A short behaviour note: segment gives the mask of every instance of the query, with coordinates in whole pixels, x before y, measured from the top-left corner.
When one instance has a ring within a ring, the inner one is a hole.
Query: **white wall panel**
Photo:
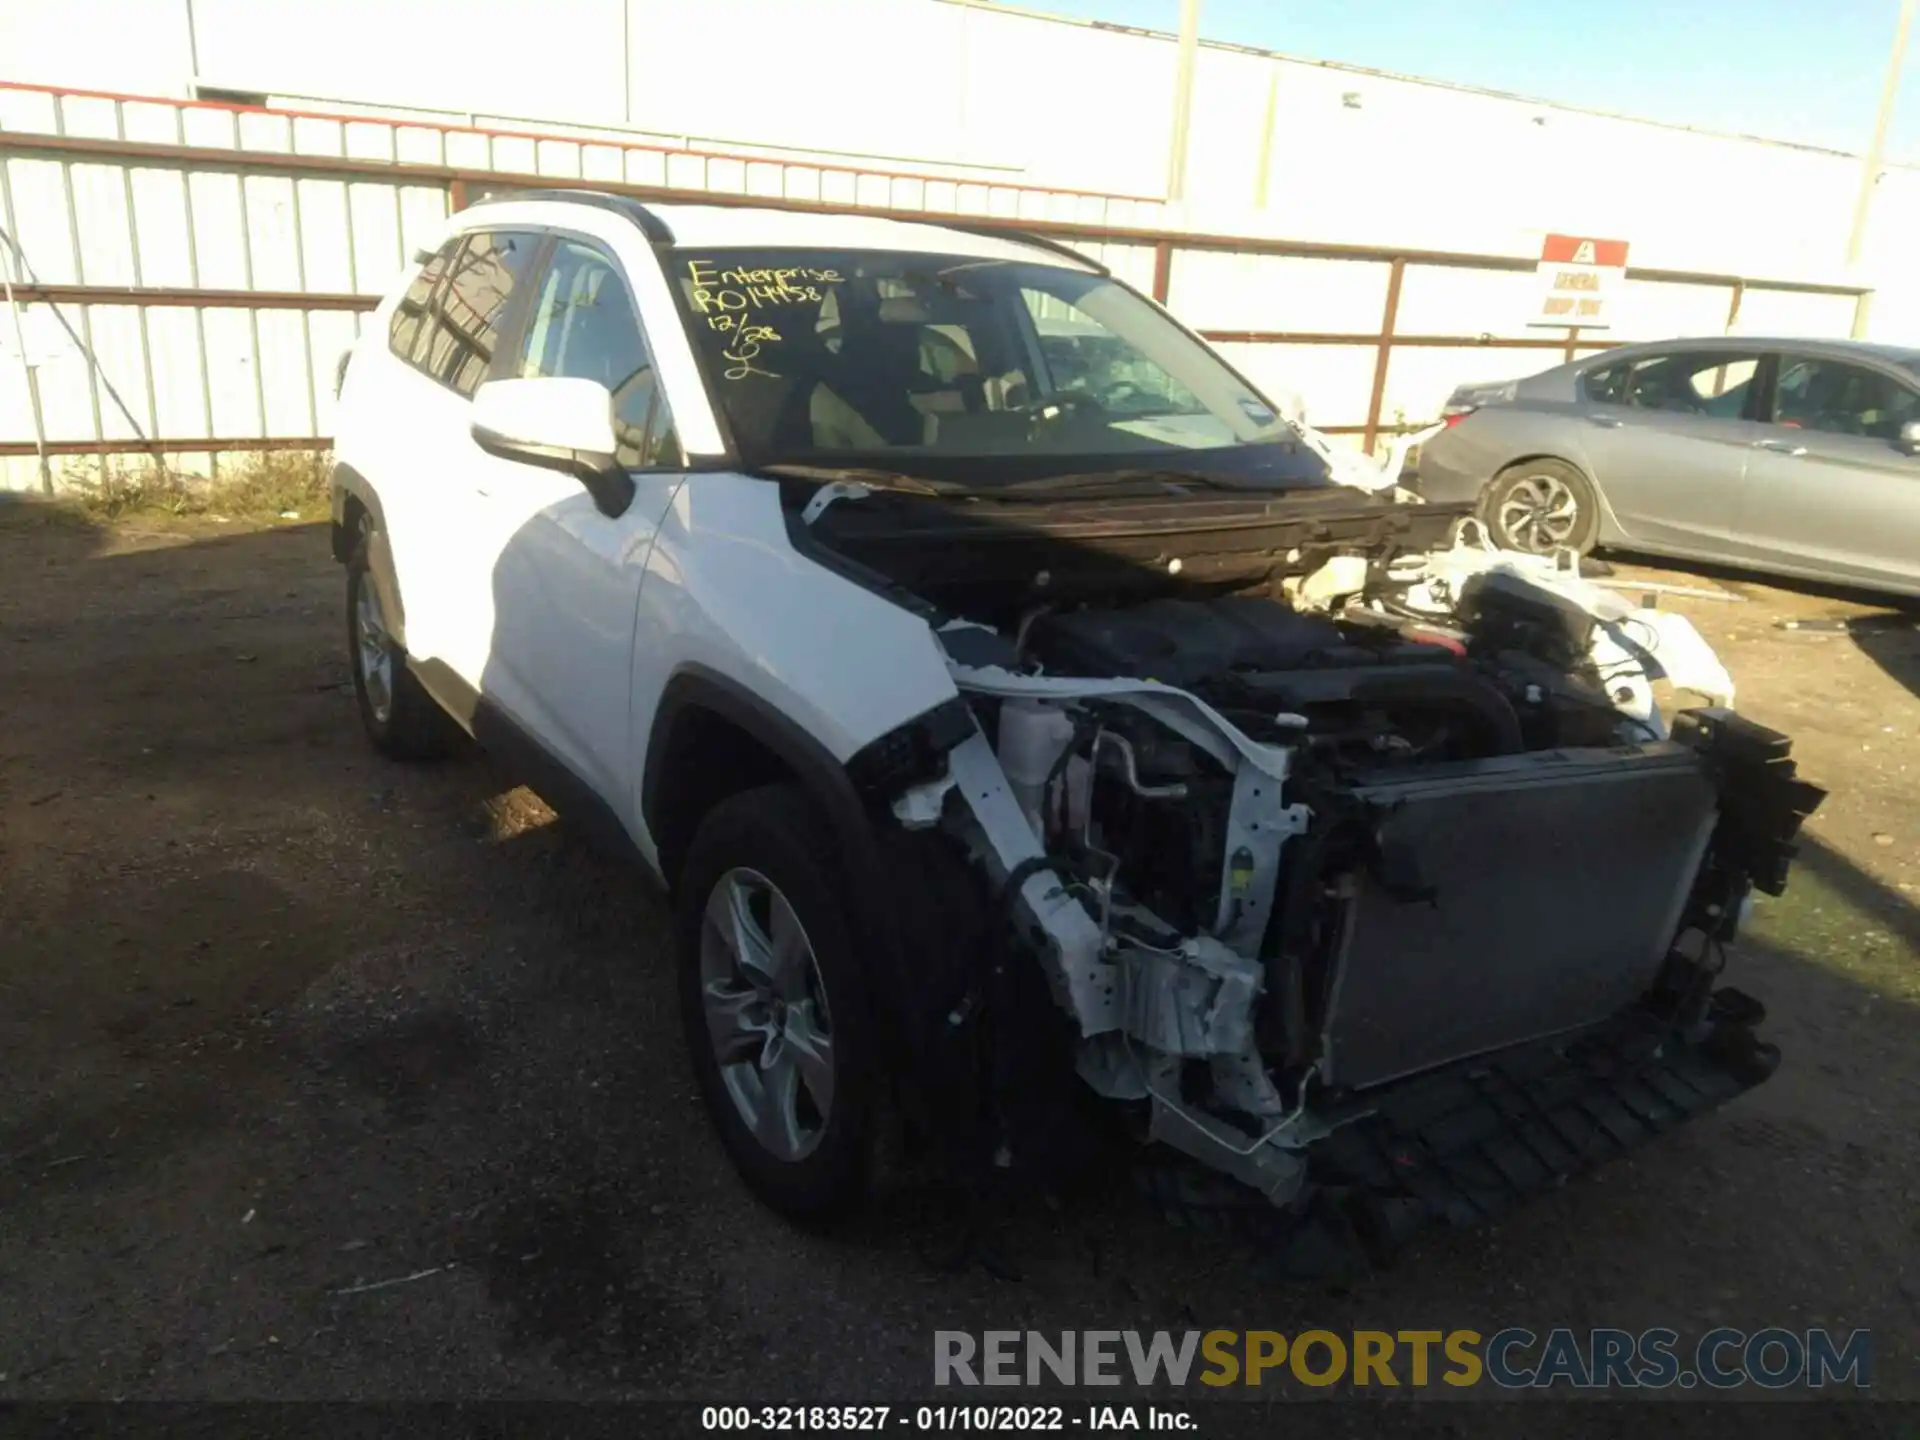
[[[180,138],[179,108],[173,105],[129,100],[122,107],[123,138],[140,143],[169,144],[178,143]],[[4,109],[4,93],[0,91],[0,109]]]
[[[1614,322],[1605,337],[1622,341],[1650,340],[1683,336],[1713,336],[1725,333],[1733,295],[1729,286],[1629,280],[1621,289],[1614,307]]]
[[[355,181],[348,184],[354,281],[352,288],[362,293],[375,294],[384,292],[405,263],[396,186],[384,183]]]
[[[267,290],[297,290],[302,288],[302,264],[299,241],[293,216],[294,181],[287,176],[246,176],[244,183],[251,252],[252,288]]]
[[[1460,384],[1522,378],[1565,363],[1560,350],[1483,347],[1395,347],[1390,356],[1380,418],[1383,427],[1400,423],[1418,425],[1436,420],[1448,395]]]
[[[61,104],[61,117],[65,133],[73,136],[109,139],[118,138],[119,124],[115,101],[101,96],[77,95],[63,97]]]
[[[250,437],[261,434],[249,310],[222,307],[204,311],[208,379],[214,434],[221,438]]]
[[[193,253],[197,266],[197,284],[204,288],[239,289],[247,287],[244,230],[240,214],[240,178],[232,172],[191,172],[187,176],[191,208]]]
[[[100,405],[101,429],[105,439],[126,440],[151,436],[152,419],[145,374],[139,313],[132,306],[87,306],[86,315],[92,350],[101,372]]]
[[[448,217],[448,200],[446,192],[438,187],[424,186],[406,186],[399,189],[402,258],[408,263],[419,248],[440,243]]]
[[[1405,267],[1395,326],[1398,333],[1429,335],[1466,336],[1491,335],[1506,338],[1526,338],[1540,335],[1526,324],[1538,307],[1539,286],[1533,271],[1504,271],[1412,264]]]
[[[349,158],[382,161],[394,159],[396,142],[394,126],[385,123],[355,120],[344,125],[345,153]]]
[[[31,438],[33,434],[31,400],[25,368],[20,362],[10,317],[0,313],[0,438]],[[30,310],[45,307],[25,307]]]
[[[304,177],[297,181],[307,288],[322,292],[345,293],[356,290],[356,269],[347,210],[347,185],[342,181]]]
[[[1205,251],[1175,251],[1171,269],[1168,304],[1188,325],[1201,329],[1377,334],[1381,328],[1390,267],[1383,262],[1264,256]]]
[[[494,136],[490,145],[490,169],[503,172],[529,174],[537,172],[537,145],[534,140],[520,136]]]
[[[261,372],[266,412],[265,434],[281,436],[312,434],[308,346],[302,331],[302,313],[284,310],[264,310],[257,312]]]
[[[153,367],[155,398],[160,436],[167,438],[198,438],[210,435],[206,413],[207,395],[201,381],[201,363],[196,312],[186,308],[154,307],[148,313],[148,335]]]
[[[156,287],[190,287],[193,283],[193,271],[189,256],[186,191],[180,170],[133,166],[129,175],[134,198],[133,220],[137,238],[142,284]]]
[[[132,240],[128,224],[124,172],[121,166],[89,163],[73,163],[69,168],[76,227],[80,242],[79,274],[87,284],[127,286],[135,283]]]
[[[234,111],[215,107],[191,107],[183,111],[181,117],[184,143],[192,146],[214,148],[235,148],[236,130]]]
[[[443,163],[443,132],[437,129],[415,126],[402,126],[396,132],[396,143],[399,160],[405,163],[437,165]]]
[[[0,128],[20,132],[57,133],[59,127],[57,102],[53,95],[44,91],[14,90],[0,88]]]
[[[1229,345],[1218,347],[1232,365],[1272,399],[1279,402],[1287,392],[1303,399],[1309,421],[1316,425],[1359,425],[1365,421],[1377,353],[1374,347],[1318,345]]]
[[[339,157],[345,154],[344,122],[303,115],[294,119],[294,148],[296,153],[323,156]]]
[[[13,231],[31,277],[46,284],[77,283],[76,259],[69,230],[61,163],[12,155],[5,162]]]
[[[1749,290],[1743,297],[1734,333],[1762,336],[1843,338],[1851,334],[1856,302],[1851,298],[1817,294]]]
[[[34,305],[24,307],[23,321],[45,339],[36,372],[47,439],[51,441],[92,440],[95,436],[88,365],[77,338],[83,334],[81,313],[78,307],[65,307],[65,318],[72,331],[50,319],[53,307]]]
[[[251,152],[286,153],[292,149],[292,120],[288,117],[276,114],[242,112],[235,115],[240,148]]]

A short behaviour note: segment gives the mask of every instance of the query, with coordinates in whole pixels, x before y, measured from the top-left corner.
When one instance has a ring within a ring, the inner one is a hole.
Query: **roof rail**
[[[933,225],[961,232],[1010,240],[1053,252],[1072,259],[1104,276],[1110,276],[1111,272],[1106,266],[1065,242],[1017,228],[987,223],[971,223],[937,215],[902,215],[894,217]]]
[[[580,188],[547,187],[497,192],[470,204],[469,209],[480,205],[524,201],[547,201],[583,204],[615,212],[634,222],[652,244],[673,244],[674,236],[667,224],[638,200],[609,192]]]

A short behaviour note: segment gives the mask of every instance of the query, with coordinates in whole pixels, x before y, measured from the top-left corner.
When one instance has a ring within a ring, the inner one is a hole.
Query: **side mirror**
[[[477,444],[490,455],[571,475],[587,489],[603,513],[613,518],[625,512],[634,495],[633,479],[617,459],[611,394],[605,385],[587,379],[546,377],[490,381],[481,385],[474,395],[470,433]]]
[[[1896,442],[1897,448],[1909,455],[1920,455],[1920,419],[1903,423]]]

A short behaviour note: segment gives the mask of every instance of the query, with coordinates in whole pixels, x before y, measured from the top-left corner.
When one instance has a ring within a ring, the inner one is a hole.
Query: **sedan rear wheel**
[[[1489,486],[1482,510],[1496,543],[1507,549],[1545,555],[1563,547],[1584,555],[1594,547],[1599,534],[1599,507],[1596,493],[1587,478],[1569,464],[1555,460],[1535,460],[1509,468]]]

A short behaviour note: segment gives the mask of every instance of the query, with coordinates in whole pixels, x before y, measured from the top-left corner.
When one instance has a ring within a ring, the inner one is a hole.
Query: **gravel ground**
[[[1776,1079],[1732,1107],[1482,1229],[1430,1235],[1395,1267],[1336,1289],[1275,1279],[1239,1241],[1169,1226],[1123,1185],[1015,1210],[1006,1243],[1025,1273],[1018,1282],[932,1264],[939,1229],[910,1194],[830,1237],[796,1232],[756,1206],[734,1180],[698,1106],[675,1019],[663,906],[643,879],[598,856],[477,756],[420,769],[383,763],[360,737],[345,667],[339,580],[319,525],[47,525],[18,505],[0,515],[0,1225],[0,1398],[877,1398],[926,1392],[935,1329],[1378,1328],[1867,1326],[1875,1332],[1877,1394],[1920,1399],[1920,1076],[1915,1039],[1920,933],[1920,641],[1911,625],[1783,632],[1778,618],[1865,614],[1861,603],[1735,581],[1744,603],[1682,601],[1731,665],[1746,711],[1795,735],[1803,773],[1832,788],[1789,896],[1768,905],[1734,965],[1741,986],[1766,999],[1786,1062]],[[1529,1434],[1588,1433],[1581,1406],[1530,1410]]]

